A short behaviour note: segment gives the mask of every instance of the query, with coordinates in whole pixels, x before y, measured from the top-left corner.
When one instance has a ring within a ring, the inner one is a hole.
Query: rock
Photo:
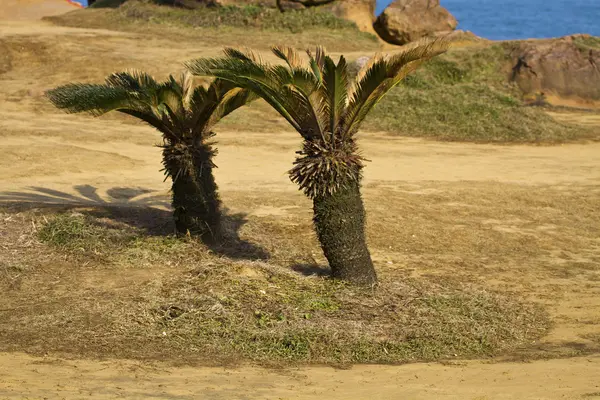
[[[371,59],[371,57],[366,56],[362,56],[360,57],[354,61],[349,63],[348,66],[348,70],[349,76],[353,78],[357,76],[359,72]]]
[[[375,20],[375,14],[376,0],[337,0],[327,7],[338,17],[354,22],[360,30],[377,35],[373,27],[373,24]]]
[[[594,48],[581,45],[580,39],[590,38],[583,35],[575,35],[558,39],[533,41],[526,41],[517,43],[510,53],[512,61],[512,81],[516,82],[526,96],[545,95],[550,94],[564,98],[573,98],[596,101],[600,99],[600,48]]]
[[[439,0],[396,0],[379,15],[374,24],[374,29],[383,40],[392,44],[402,45],[429,36],[433,36],[438,32],[444,32],[453,31],[457,25],[457,20],[444,8],[440,6]]]
[[[435,32],[432,36],[442,38],[454,42],[479,42],[487,40],[483,38],[476,35],[470,31],[458,30],[452,31]]]

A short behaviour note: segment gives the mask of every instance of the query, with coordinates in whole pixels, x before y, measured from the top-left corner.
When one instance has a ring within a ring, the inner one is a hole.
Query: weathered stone
[[[396,0],[379,15],[374,24],[374,29],[383,40],[393,44],[402,45],[419,39],[424,37],[433,36],[438,32],[442,32],[453,31],[457,25],[457,20],[444,8],[440,6],[439,0]]]
[[[512,80],[516,82],[525,95],[533,95],[544,93],[566,98],[578,98],[586,100],[600,100],[600,50],[586,47],[577,42],[580,35],[551,40],[525,41],[520,43],[510,52],[513,64]]]

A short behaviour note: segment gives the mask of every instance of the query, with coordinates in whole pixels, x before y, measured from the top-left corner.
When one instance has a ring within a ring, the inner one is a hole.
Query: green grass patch
[[[66,213],[56,215],[44,224],[38,232],[38,237],[41,241],[63,250],[74,253],[87,256],[101,256],[114,251],[117,248],[122,247],[134,241],[136,237],[136,233],[130,229],[125,228],[108,220],[102,221],[80,213]]]
[[[375,108],[366,121],[365,129],[389,132],[398,135],[458,141],[512,143],[550,143],[598,137],[598,133],[590,129],[556,121],[545,113],[544,109],[525,106],[517,87],[508,83],[508,70],[507,45],[496,44],[488,47],[456,49],[431,61],[390,92]]]
[[[249,360],[265,363],[398,363],[496,355],[534,341],[547,331],[549,324],[545,310],[512,296],[507,297],[470,284],[461,284],[453,280],[442,284],[428,279],[389,275],[392,271],[382,272],[380,285],[372,290],[359,289],[325,277],[301,275],[279,259],[263,261],[233,260],[190,239],[179,239],[172,236],[149,236],[142,231],[108,219],[74,213],[63,213],[49,219],[38,232],[39,238],[59,251],[68,253],[103,254],[112,280],[120,282],[134,266],[140,271],[152,270],[152,280],[126,285],[127,296],[98,287],[101,296],[70,292],[69,313],[45,311],[46,315],[35,318],[43,323],[45,346],[64,347],[82,354],[111,354],[121,357],[224,361]],[[99,329],[85,325],[91,319]],[[268,232],[272,227],[260,226],[260,231]],[[120,267],[125,267],[123,277],[118,278]]]
[[[365,125],[365,129],[392,132],[398,135],[460,141],[513,143],[522,142],[559,142],[594,136],[591,131],[556,121],[539,109],[523,106],[520,100],[485,85],[471,84],[463,84],[424,86],[418,81],[409,80],[407,84],[395,89],[375,108]]]

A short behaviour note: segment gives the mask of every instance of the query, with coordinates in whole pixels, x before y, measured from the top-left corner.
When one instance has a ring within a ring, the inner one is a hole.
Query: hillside
[[[395,135],[438,138],[445,140],[463,140],[479,142],[556,142],[598,138],[599,131],[562,122],[548,115],[544,107],[529,107],[531,96],[524,96],[516,83],[511,82],[512,64],[514,57],[510,54],[519,42],[498,43],[464,40],[457,43],[452,51],[427,65],[401,87],[397,89],[378,106],[366,125],[367,130],[388,132]],[[204,8],[189,10],[154,5],[143,1],[131,0],[120,7],[78,11],[48,19],[54,23],[66,26],[111,29],[162,37],[175,35],[190,38],[202,38],[213,46],[248,46],[265,51],[273,44],[283,43],[302,48],[324,45],[331,51],[346,54],[351,61],[378,51],[384,46],[370,34],[361,32],[353,23],[338,18],[330,13],[314,9],[281,13],[274,9],[251,6],[241,7]],[[261,130],[273,131],[280,129],[279,124],[261,124]],[[394,51],[393,47],[386,45],[383,51]],[[257,106],[258,112],[270,112]],[[549,106],[543,101],[540,106]]]

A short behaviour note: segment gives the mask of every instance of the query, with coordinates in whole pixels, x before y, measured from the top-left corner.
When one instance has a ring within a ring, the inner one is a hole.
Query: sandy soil
[[[40,22],[0,22],[0,50],[6,49],[4,62],[0,51],[0,133],[3,155],[0,159],[0,192],[36,193],[32,185],[74,194],[74,185],[93,184],[103,197],[110,187],[140,187],[166,194],[168,187],[159,171],[158,135],[147,127],[114,117],[97,119],[59,114],[43,101],[42,91],[70,80],[97,80],[115,69],[138,66],[160,75],[178,68],[181,61],[200,54],[213,54],[217,49],[166,39],[139,40],[135,35],[102,31],[59,28]],[[467,362],[454,365],[418,364],[403,366],[357,366],[347,371],[316,367],[276,371],[247,367],[233,369],[194,367],[179,368],[160,364],[115,360],[74,360],[34,357],[18,353],[4,353],[0,355],[0,398],[86,398],[243,399],[247,398],[280,399],[561,399],[600,398],[600,358],[594,356],[522,363],[495,363]],[[600,190],[600,144],[574,144],[559,146],[496,146],[429,142],[420,140],[384,137],[373,132],[364,134],[360,142],[366,157],[373,160],[366,170],[366,196],[375,188],[414,184],[416,189],[455,184],[463,190],[471,190],[470,182],[496,185],[501,192],[510,185],[596,192]],[[287,132],[266,135],[223,130],[219,133],[218,182],[224,193],[235,191],[253,194],[267,190],[283,194],[297,192],[285,174],[300,140]],[[563,280],[564,287],[578,285],[578,290],[567,294],[554,314],[571,316],[551,333],[549,340],[577,338],[576,332],[597,332],[600,310],[599,283]],[[47,11],[10,11],[18,3],[3,1],[4,15],[17,15],[16,19],[35,19]],[[559,117],[594,125],[600,122],[589,115],[563,115]],[[70,10],[72,6],[57,0],[50,0],[51,13]],[[598,249],[588,249],[589,253],[597,256]],[[88,62],[91,55],[96,56],[93,65]],[[499,223],[497,229],[512,229]],[[258,206],[254,213],[266,212]]]
[[[64,0],[4,0],[0,9],[0,20],[36,20],[46,16],[57,15],[77,9],[78,7]]]
[[[399,399],[408,400],[421,399],[474,400],[517,399],[521,400],[572,399],[600,399],[600,357],[592,357],[510,364],[459,363],[455,365],[417,364],[398,367],[374,366],[356,366],[346,371],[321,367],[293,369],[278,372],[254,368],[175,368],[162,365],[125,361],[94,361],[35,358],[22,354],[1,354],[0,360],[0,397],[4,399],[21,398],[66,399],[84,398],[103,399],[252,399],[287,400],[338,399]]]

